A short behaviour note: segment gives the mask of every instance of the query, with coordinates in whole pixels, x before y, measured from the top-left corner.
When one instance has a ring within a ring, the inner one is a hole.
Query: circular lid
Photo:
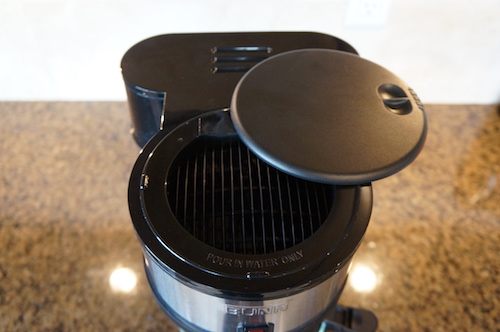
[[[312,181],[345,185],[365,183],[385,177],[399,171],[414,160],[423,146],[426,133],[426,120],[422,105],[412,90],[394,74],[371,62],[349,53],[323,49],[304,49],[278,54],[256,65],[240,80],[234,91],[231,103],[231,117],[236,130],[247,146],[262,159],[285,172]]]

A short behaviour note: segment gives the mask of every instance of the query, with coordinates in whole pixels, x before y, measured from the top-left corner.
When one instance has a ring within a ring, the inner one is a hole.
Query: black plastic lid
[[[233,94],[231,105],[231,117],[237,132],[250,149],[261,158],[282,171],[307,180],[326,183],[346,185],[366,183],[394,174],[412,162],[423,147],[427,126],[423,107],[415,94],[401,79],[382,67],[353,54],[325,49],[304,49],[282,53],[267,59],[253,67],[239,82]]]

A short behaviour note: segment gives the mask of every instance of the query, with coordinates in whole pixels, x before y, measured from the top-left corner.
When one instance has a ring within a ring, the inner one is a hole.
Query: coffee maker
[[[130,215],[143,250],[146,274],[155,298],[162,309],[184,332],[259,332],[376,331],[378,319],[367,310],[338,306],[337,302],[348,277],[351,260],[365,233],[372,209],[372,182],[398,172],[414,160],[423,147],[427,129],[424,108],[414,91],[398,77],[384,68],[359,56],[353,47],[341,39],[324,34],[299,32],[169,34],[149,38],[131,47],[124,56],[121,64],[132,122],[132,136],[142,149],[131,174],[129,189]]]

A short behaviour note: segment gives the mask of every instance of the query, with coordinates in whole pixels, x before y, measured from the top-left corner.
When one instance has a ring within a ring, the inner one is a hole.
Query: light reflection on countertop
[[[129,293],[133,291],[136,287],[137,283],[137,273],[133,270],[129,268],[123,267],[115,268],[110,275],[109,280],[109,284],[111,289],[116,292]]]
[[[3,250],[0,260],[0,331],[178,331],[157,306],[151,294],[144,272],[142,253],[129,218],[127,199],[128,176],[139,151],[129,134],[129,117],[126,102],[96,102],[26,103],[4,102],[0,104],[0,175],[0,240]],[[495,331],[500,330],[500,174],[500,119],[496,106],[446,105],[428,105],[429,133],[424,151],[411,166],[398,174],[374,183],[374,207],[370,225],[351,266],[351,278],[340,300],[340,304],[373,310],[379,318],[379,331]]]
[[[352,267],[352,269],[350,272],[348,281],[350,286],[356,291],[362,293],[366,293],[374,291],[380,282],[379,283],[379,278],[372,268],[364,264],[358,263]]]

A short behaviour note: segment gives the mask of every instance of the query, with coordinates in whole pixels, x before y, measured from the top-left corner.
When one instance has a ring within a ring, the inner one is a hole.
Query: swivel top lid
[[[414,92],[399,78],[387,70],[354,54],[327,49],[303,49],[278,54],[256,65],[242,77],[234,91],[231,103],[231,116],[236,130],[245,143],[261,158],[285,172],[304,179],[319,182],[346,185],[367,183],[396,173],[414,160],[423,146],[426,134],[426,119],[423,107]]]

